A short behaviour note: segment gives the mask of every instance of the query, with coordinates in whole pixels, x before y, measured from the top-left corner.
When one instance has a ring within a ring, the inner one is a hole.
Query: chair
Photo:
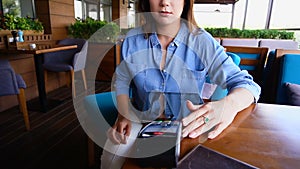
[[[13,95],[17,95],[20,107],[20,110],[23,114],[26,130],[30,131],[30,125],[28,113],[27,109],[26,100],[24,89],[26,88],[26,85],[22,77],[14,72],[13,68],[9,64],[8,60],[1,60],[0,58],[0,82],[1,80],[0,87],[0,96]]]
[[[277,89],[276,100],[276,104],[290,104],[289,96],[288,96],[286,84],[287,83],[297,84],[300,85],[300,77],[298,74],[300,71],[300,54],[284,54],[281,59],[280,62],[279,74],[278,78]]]
[[[266,63],[264,68],[263,71],[262,79],[261,92],[260,100],[258,101],[265,103],[271,103],[271,99],[270,86],[271,85],[270,82],[271,82],[273,77],[272,78],[271,72],[272,74],[272,69],[275,58],[275,50],[271,50],[268,54],[266,59]]]
[[[228,94],[228,90],[227,89],[223,89],[219,86],[217,86],[215,90],[210,99],[210,100],[214,101],[215,100],[219,100],[226,96]],[[239,56],[235,54],[230,52],[226,52],[228,56],[230,56],[235,64],[238,65],[239,65],[241,60]]]
[[[87,55],[88,46],[88,42],[86,40],[82,39],[77,39],[65,38],[67,39],[60,40],[57,45],[73,45],[75,44],[79,46],[75,49],[61,51],[48,53],[44,54],[44,62],[43,66],[45,70],[45,81],[47,81],[47,71],[56,72],[69,72],[71,77],[72,89],[74,98],[76,96],[75,85],[75,72],[80,71],[81,71],[85,90],[87,89],[87,84],[86,80],[85,71],[84,71]],[[67,85],[70,86],[70,77],[68,77],[67,80]]]
[[[266,76],[268,76],[266,79],[266,86],[268,86],[267,91],[266,89],[266,94],[268,97],[268,101],[271,103],[276,103],[278,102],[276,98],[278,87],[279,78],[281,66],[282,57],[287,54],[300,54],[300,50],[294,50],[280,49],[276,49],[275,52],[275,54],[269,55],[268,61],[266,67],[267,68],[269,72]],[[270,58],[270,62],[269,60]]]
[[[225,47],[227,52],[231,52],[237,54],[241,59],[241,61],[239,67],[243,70],[247,70],[253,77],[254,81],[258,83],[260,85],[262,85],[263,70],[265,65],[266,59],[268,52],[268,48],[264,47],[255,47],[227,46],[223,46]]]

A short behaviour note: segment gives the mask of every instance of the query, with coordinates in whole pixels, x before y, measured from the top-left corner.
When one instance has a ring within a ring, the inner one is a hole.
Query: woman
[[[223,47],[218,44],[211,35],[204,30],[196,26],[193,14],[193,0],[139,0],[139,8],[140,12],[144,12],[145,24],[141,27],[134,29],[129,32],[122,45],[122,57],[123,61],[118,68],[116,72],[116,80],[114,85],[117,93],[117,98],[119,115],[117,120],[109,133],[111,144],[127,144],[129,136],[135,138],[140,127],[138,124],[142,121],[150,121],[157,118],[166,118],[176,120],[181,120],[184,128],[182,132],[183,137],[195,138],[207,131],[213,128],[208,134],[208,138],[212,139],[219,135],[223,130],[231,124],[237,113],[259,99],[260,88],[246,71],[241,71],[226,54]],[[221,100],[213,102],[203,103],[201,97],[202,91],[206,76],[209,76],[210,80],[223,87],[229,89],[229,94]],[[130,87],[132,90],[133,102],[129,105]]]

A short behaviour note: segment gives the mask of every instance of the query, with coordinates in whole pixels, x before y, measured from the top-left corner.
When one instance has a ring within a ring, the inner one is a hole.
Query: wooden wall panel
[[[32,56],[27,58],[22,59],[22,65],[20,65],[20,61],[18,60],[11,60],[10,63],[13,68],[14,68],[15,72],[17,72],[21,74],[27,73],[29,72],[33,72],[34,70],[34,60]]]
[[[67,37],[67,28],[70,24],[75,22],[74,4],[74,0],[66,0],[62,1],[54,0],[49,0],[49,7],[50,17],[51,27],[51,31],[53,35],[53,39],[55,40],[59,40]]]
[[[21,74],[22,77],[26,84],[27,88],[34,86],[36,86],[37,82],[36,84],[36,80],[33,79],[36,79],[36,75],[34,69],[32,72],[24,73]]]
[[[51,24],[52,29],[59,28],[67,28],[71,23],[75,22],[75,18],[67,16],[53,15],[52,17],[51,15],[51,20],[52,26]]]
[[[50,11],[51,15],[56,15],[67,16],[74,17],[74,8],[73,4],[67,3],[62,3],[62,1],[51,1],[49,5],[50,5]]]
[[[112,20],[114,21],[118,20],[121,27],[122,28],[128,28],[128,24],[127,24],[128,22],[125,16],[127,16],[128,12],[128,7],[127,9],[128,3],[128,1],[124,1],[125,3],[123,4],[123,0],[115,0],[117,1],[112,1]],[[120,19],[121,18],[123,19]]]
[[[38,18],[40,18],[39,16],[40,14],[44,14],[45,16],[45,14],[49,15],[49,4],[48,0],[35,0],[36,13],[37,13]]]
[[[61,28],[52,28],[52,33],[53,31],[52,38],[58,40],[63,39],[67,37],[67,28],[65,27]]]
[[[89,43],[88,50],[88,54],[85,71],[86,71],[86,75],[88,80],[93,81],[97,80],[102,81],[111,81],[114,71],[115,67],[114,44],[105,44]]]
[[[44,28],[44,32],[45,34],[49,34],[53,33],[51,31],[50,14],[49,7],[49,3],[48,1],[50,0],[35,0],[35,6],[37,18],[43,23]]]
[[[74,1],[68,0],[63,0],[65,1],[59,0],[51,0],[51,2],[56,2],[61,4],[65,4],[72,5],[74,4]]]

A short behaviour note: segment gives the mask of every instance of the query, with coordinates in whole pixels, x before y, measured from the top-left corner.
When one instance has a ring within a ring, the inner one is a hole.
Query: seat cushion
[[[300,86],[299,84],[289,83],[285,83],[285,85],[287,93],[289,104],[297,106],[300,106]]]
[[[25,89],[26,88],[26,84],[21,76],[22,75],[16,74],[16,78],[18,86],[18,88],[22,88]]]
[[[70,65],[66,64],[45,64],[43,65],[45,69],[50,71],[57,72],[64,72],[72,70],[74,68]]]
[[[298,54],[286,54],[282,56],[282,60],[281,60],[279,76],[277,90],[276,103],[279,104],[289,104],[288,102],[288,98],[286,90],[285,83],[287,83],[300,84],[300,77],[298,74],[300,70],[300,55]]]

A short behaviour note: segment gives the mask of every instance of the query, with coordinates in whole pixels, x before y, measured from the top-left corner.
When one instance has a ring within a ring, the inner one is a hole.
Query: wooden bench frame
[[[262,84],[263,70],[265,65],[268,52],[268,48],[264,47],[251,47],[233,46],[224,46],[226,50],[226,52],[238,53],[251,54],[259,54],[259,59],[255,60],[256,59],[251,59],[241,58],[240,66],[243,65],[251,66],[255,66],[257,68],[253,71],[248,71],[253,77],[254,81],[256,81],[260,85]]]

